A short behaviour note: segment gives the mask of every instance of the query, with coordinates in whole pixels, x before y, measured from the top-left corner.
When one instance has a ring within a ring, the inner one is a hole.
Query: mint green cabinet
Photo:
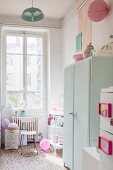
[[[70,66],[66,67],[64,71],[64,163],[72,170],[82,170],[82,153],[83,147],[92,146],[97,146],[97,141],[99,133],[99,123],[98,108],[98,104],[100,97],[100,90],[101,88],[105,88],[113,85],[113,57],[100,57],[94,56],[92,57],[91,57],[75,63]]]

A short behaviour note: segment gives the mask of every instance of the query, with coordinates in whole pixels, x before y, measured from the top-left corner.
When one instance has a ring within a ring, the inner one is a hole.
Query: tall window
[[[16,35],[7,34],[5,38],[6,46],[6,98],[6,105],[9,107],[28,109],[35,109],[44,110],[45,104],[44,106],[45,96],[45,91],[44,93],[45,87],[45,83],[44,74],[45,70],[44,59],[45,58],[44,53],[44,40],[43,36],[33,36],[14,34]]]

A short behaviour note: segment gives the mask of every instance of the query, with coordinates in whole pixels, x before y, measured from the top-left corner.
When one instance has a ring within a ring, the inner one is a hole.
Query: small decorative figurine
[[[20,111],[20,116],[23,117],[25,116],[25,111],[23,110]]]
[[[93,55],[94,49],[93,45],[90,43],[86,48],[86,50],[84,52],[84,57],[86,58]]]
[[[52,117],[51,114],[49,114],[48,119],[48,125],[52,125],[51,124]]]

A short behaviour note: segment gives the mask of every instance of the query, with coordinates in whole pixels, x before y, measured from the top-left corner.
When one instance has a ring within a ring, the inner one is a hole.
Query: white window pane
[[[13,73],[7,73],[6,82],[9,87],[13,86],[13,81],[14,77]]]
[[[13,107],[19,109],[17,108],[36,109],[43,109],[44,105],[43,86],[43,38],[34,37],[34,35],[26,38],[26,36],[17,36],[9,35],[7,36],[6,37],[6,102],[7,106]]]
[[[23,37],[13,36],[7,36],[6,42],[7,40],[6,44],[7,42],[7,53],[12,53],[15,54],[13,53],[19,54],[23,54]]]
[[[42,38],[32,37],[28,37],[27,40],[27,54],[34,54],[39,55],[43,55],[43,47]]]
[[[7,60],[7,65],[12,66],[14,63],[13,55],[8,55]]]
[[[38,108],[42,107],[43,93],[43,87],[42,82],[43,78],[42,75],[43,71],[42,64],[42,56],[32,56],[28,55],[28,58],[32,58],[30,59],[31,63],[29,64],[27,64],[27,76],[28,74],[27,83],[27,107]]]
[[[31,57],[29,56],[27,56],[27,65],[31,65]]]
[[[27,86],[31,86],[31,74],[29,72],[27,75]]]
[[[23,108],[24,106],[23,97],[23,93],[21,92],[8,92],[7,90],[6,96],[6,100],[7,106],[9,106],[13,108]]]
[[[7,70],[6,75],[6,90],[9,91],[18,91],[23,90],[23,56],[21,55],[7,55],[7,65],[6,70],[7,68],[6,72]],[[11,58],[11,60],[13,61],[9,62]]]
[[[41,96],[42,98],[41,93],[37,92],[39,93],[35,92],[28,92],[27,95],[27,108],[30,109],[42,109],[43,107],[42,100]]]

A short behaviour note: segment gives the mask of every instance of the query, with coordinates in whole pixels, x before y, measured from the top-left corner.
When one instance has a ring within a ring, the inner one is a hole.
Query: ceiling
[[[62,19],[71,8],[74,5],[75,1],[76,0],[34,0],[33,4],[34,4],[33,6],[41,9],[43,12],[45,16],[45,17],[50,18]],[[32,6],[32,0],[10,0],[12,1],[8,0],[0,0],[0,15],[9,15],[20,16],[22,14],[23,10]]]

